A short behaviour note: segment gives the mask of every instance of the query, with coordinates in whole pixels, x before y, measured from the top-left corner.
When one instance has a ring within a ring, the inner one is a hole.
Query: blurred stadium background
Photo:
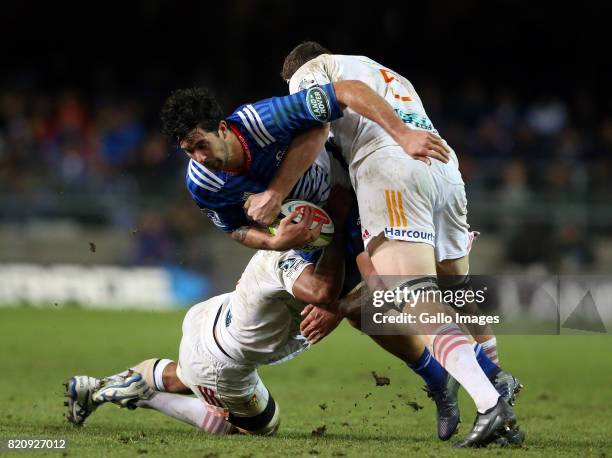
[[[232,289],[251,253],[217,231],[189,199],[184,184],[185,157],[160,135],[159,108],[171,89],[199,84],[213,88],[228,113],[241,103],[287,92],[278,75],[285,54],[301,40],[315,39],[338,54],[364,54],[402,73],[414,83],[435,126],[458,153],[467,186],[471,227],[484,233],[474,249],[472,272],[491,274],[506,272],[609,273],[612,269],[612,93],[604,56],[597,57],[610,14],[600,2],[586,2],[579,7],[533,2],[436,1],[416,6],[409,2],[365,3],[342,1],[319,5],[269,0],[230,0],[217,5],[158,1],[96,3],[93,11],[66,10],[53,3],[32,6],[26,2],[3,4],[3,16],[12,18],[1,29],[2,40],[12,51],[0,76],[0,302],[10,304],[25,302],[52,305],[80,302],[94,306],[142,306],[153,308],[192,303],[203,297]]]

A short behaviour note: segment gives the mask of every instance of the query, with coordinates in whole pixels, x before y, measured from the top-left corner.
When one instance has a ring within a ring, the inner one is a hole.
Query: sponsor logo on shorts
[[[366,240],[372,236],[366,228],[362,233],[362,239],[365,240]]]
[[[246,408],[250,408],[249,409],[253,408],[257,408],[259,404],[259,400],[256,394],[253,394],[249,401],[248,400],[245,404]]]
[[[407,227],[407,220],[406,215],[404,210],[402,193],[400,191],[390,190],[385,190],[385,198],[389,219],[389,227]]]
[[[435,242],[435,236],[433,233],[425,231],[409,229],[393,227],[384,227],[384,235],[389,239],[405,240],[424,241]]]
[[[329,121],[330,117],[330,103],[324,90],[317,86],[316,86],[309,89],[306,94],[306,98],[307,106],[311,115],[318,121],[323,122]]]

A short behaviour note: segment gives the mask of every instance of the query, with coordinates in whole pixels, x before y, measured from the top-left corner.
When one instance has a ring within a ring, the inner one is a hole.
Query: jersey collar
[[[230,129],[237,137],[244,151],[246,157],[245,162],[243,166],[238,168],[232,168],[222,169],[226,172],[234,174],[242,174],[246,172],[250,169],[252,160],[250,148],[245,137],[235,124],[227,122]]]

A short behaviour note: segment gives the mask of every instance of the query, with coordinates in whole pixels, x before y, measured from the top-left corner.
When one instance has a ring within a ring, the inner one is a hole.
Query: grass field
[[[492,447],[485,450],[457,450],[435,438],[434,406],[420,389],[421,383],[407,368],[375,346],[367,337],[343,325],[325,341],[291,362],[278,366],[261,368],[262,377],[281,407],[282,421],[279,436],[272,438],[244,437],[209,437],[158,413],[141,409],[132,412],[110,405],[101,407],[81,429],[75,428],[65,422],[61,382],[69,376],[83,373],[98,376],[113,373],[148,357],[176,357],[183,312],[159,313],[15,308],[0,310],[0,438],[19,437],[68,438],[69,446],[65,452],[52,452],[61,456],[132,456],[136,455],[196,457],[313,456],[505,456],[509,454],[525,456],[612,456],[612,336],[522,336],[500,337],[500,354],[504,367],[518,375],[526,386],[520,397],[516,410],[527,439],[524,448],[511,450]],[[464,421],[459,434],[466,434],[474,418],[474,405],[464,395],[461,400]],[[390,386],[376,387],[370,371],[390,377]],[[322,437],[313,437],[311,432],[324,424],[327,430]],[[415,411],[408,402],[417,402],[424,409]],[[9,455],[26,456],[29,452],[14,452]],[[46,452],[31,452],[35,456],[44,456]]]

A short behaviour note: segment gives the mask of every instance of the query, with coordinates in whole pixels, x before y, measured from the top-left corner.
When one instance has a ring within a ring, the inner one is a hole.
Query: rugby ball
[[[315,204],[302,200],[287,200],[282,204],[280,216],[267,228],[271,234],[275,235],[281,219],[293,212],[298,211],[292,222],[297,224],[301,221],[304,210],[308,207],[314,209],[315,213],[311,228],[316,227],[319,222],[323,223],[319,237],[305,246],[300,248],[300,250],[307,251],[314,251],[322,248],[330,244],[332,240],[334,232],[334,224],[327,212]]]

